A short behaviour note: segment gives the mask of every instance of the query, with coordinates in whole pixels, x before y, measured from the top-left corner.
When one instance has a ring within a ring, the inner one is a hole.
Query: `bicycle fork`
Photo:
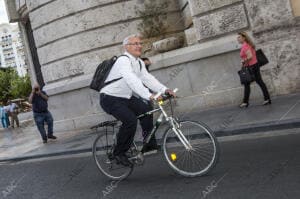
[[[173,131],[179,139],[184,146],[187,151],[189,151],[193,150],[193,148],[189,141],[187,139],[183,134],[181,130],[180,129],[180,125],[177,121],[176,122],[174,118],[169,118],[169,121],[172,126],[172,129]]]

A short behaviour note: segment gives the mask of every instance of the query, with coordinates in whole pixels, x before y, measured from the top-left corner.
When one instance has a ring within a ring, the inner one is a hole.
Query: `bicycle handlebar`
[[[164,101],[173,97],[174,96],[172,96],[168,94],[163,94],[160,92],[159,92],[154,96],[154,100],[157,101],[158,97],[161,96],[163,101]],[[173,91],[175,94],[178,90],[178,88],[175,88]]]

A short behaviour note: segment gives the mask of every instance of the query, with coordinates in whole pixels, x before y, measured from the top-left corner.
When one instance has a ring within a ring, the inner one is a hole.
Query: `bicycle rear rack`
[[[96,129],[102,127],[109,127],[109,126],[113,127],[117,125],[118,121],[119,120],[115,120],[111,121],[105,121],[98,124],[94,126],[90,127],[90,129]]]

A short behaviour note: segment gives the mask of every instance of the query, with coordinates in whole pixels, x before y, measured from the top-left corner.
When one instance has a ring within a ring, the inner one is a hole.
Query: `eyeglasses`
[[[142,46],[144,44],[141,42],[138,42],[134,43],[129,43],[125,45],[129,45],[140,46],[138,45]]]

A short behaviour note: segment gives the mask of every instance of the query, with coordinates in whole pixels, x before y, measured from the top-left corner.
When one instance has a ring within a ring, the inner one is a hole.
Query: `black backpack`
[[[118,57],[117,56],[113,56],[111,59],[105,60],[101,63],[98,65],[93,77],[92,81],[89,86],[90,88],[99,92],[102,88],[109,84],[114,82],[122,78],[122,77],[106,82],[105,81],[109,74],[112,68],[112,67],[118,58],[122,56],[125,56],[129,58],[127,55],[122,55]]]

